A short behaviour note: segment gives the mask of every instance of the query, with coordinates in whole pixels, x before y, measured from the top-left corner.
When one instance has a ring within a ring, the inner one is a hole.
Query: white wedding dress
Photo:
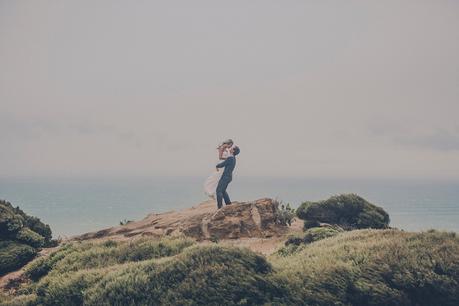
[[[218,171],[215,170],[205,181],[204,184],[204,190],[205,194],[211,198],[215,199],[216,189],[219,181],[222,175],[223,171],[223,168]],[[223,152],[222,157],[226,158],[231,155],[228,149]]]

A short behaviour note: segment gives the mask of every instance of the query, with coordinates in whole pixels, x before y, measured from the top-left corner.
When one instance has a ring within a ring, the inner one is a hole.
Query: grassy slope
[[[46,259],[40,259],[27,266],[28,274],[35,280],[18,291],[19,296],[3,305],[82,305],[146,305],[169,304],[191,305],[195,304],[220,305],[296,304],[301,305],[459,305],[459,240],[454,233],[409,233],[393,230],[359,230],[344,233],[300,247],[289,255],[272,255],[267,259],[248,250],[216,245],[202,246],[184,238],[158,241],[141,240],[133,242],[76,243],[65,247]]]
[[[396,230],[358,230],[340,234],[332,238],[326,239],[307,245],[292,255],[284,257],[274,256],[270,259],[278,273],[275,278],[286,281],[295,293],[305,304],[318,305],[331,305],[339,301],[338,305],[459,305],[459,240],[454,233],[431,232],[427,233],[408,233]]]

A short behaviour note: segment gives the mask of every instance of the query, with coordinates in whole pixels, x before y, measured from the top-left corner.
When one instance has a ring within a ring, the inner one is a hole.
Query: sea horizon
[[[158,213],[190,207],[208,200],[202,189],[202,184],[205,178],[200,176],[175,177],[169,176],[156,177],[152,176],[120,177],[30,177],[0,178],[0,198],[8,201],[24,210],[28,214],[36,216],[52,227],[54,237],[67,237],[118,225],[121,220],[140,220],[150,213]],[[385,209],[391,217],[391,226],[409,231],[420,231],[432,229],[459,232],[459,180],[366,178],[319,178],[236,176],[228,190],[233,201],[250,201],[265,197],[277,199],[294,207],[298,207],[302,202],[323,200],[333,195],[344,193],[357,193],[372,203]]]

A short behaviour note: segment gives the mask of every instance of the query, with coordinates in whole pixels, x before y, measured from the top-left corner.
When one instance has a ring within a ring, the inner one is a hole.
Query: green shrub
[[[28,266],[47,267],[46,275],[26,286],[22,292],[26,295],[16,297],[5,305],[24,305],[18,301],[30,299],[32,305],[246,305],[307,305],[326,306],[331,305],[362,306],[366,305],[383,306],[407,305],[426,306],[437,305],[448,306],[459,305],[459,238],[453,233],[445,233],[433,231],[425,233],[411,233],[395,230],[359,230],[343,232],[331,237],[334,229],[323,228],[310,230],[297,238],[303,238],[309,233],[312,240],[327,237],[308,244],[288,244],[285,249],[289,256],[280,253],[272,255],[268,259],[245,249],[215,245],[195,245],[188,248],[186,239],[165,239],[158,241],[135,240],[131,242],[119,242],[115,241],[72,243],[62,246],[60,250],[50,255],[50,263],[45,259],[39,259]],[[124,256],[126,247],[139,250],[136,256]]]
[[[38,302],[44,305],[80,305],[84,302],[85,291],[112,271],[120,271],[132,264],[133,266],[138,262],[145,263],[148,259],[166,257],[177,254],[187,247],[192,245],[195,241],[184,238],[166,238],[158,240],[144,239],[120,242],[109,240],[101,242],[81,242],[68,243],[46,257],[40,258],[26,266],[26,275],[33,280],[38,281],[35,291],[38,297]]]
[[[10,206],[11,204],[7,202],[0,200],[0,239],[4,240],[12,238],[23,226],[23,218],[19,215],[15,214],[12,210]]]
[[[60,247],[60,249],[52,253],[45,257],[40,257],[28,264],[25,268],[25,275],[32,280],[37,281],[42,277],[48,274],[55,265],[55,264],[61,260],[70,253],[75,251],[74,245],[69,243],[64,245]]]
[[[117,247],[120,243],[114,240],[109,240],[111,239],[104,241],[102,242],[102,246],[109,248],[112,247]]]
[[[286,242],[284,247],[280,248],[276,253],[277,255],[284,256],[289,256],[293,254],[302,250],[304,246],[313,242],[327,238],[332,237],[338,234],[344,230],[339,228],[325,227],[318,227],[309,229],[303,234],[296,234],[289,236]]]
[[[42,236],[33,231],[26,227],[23,227],[16,235],[16,240],[17,240],[22,243],[29,245],[36,248],[39,248],[43,246],[45,242],[45,238]]]
[[[305,245],[300,243],[297,244],[293,243],[289,243],[277,250],[275,254],[279,256],[283,256],[283,257],[292,255],[293,254],[300,251]],[[297,238],[301,240],[303,239],[299,238]]]
[[[55,243],[51,239],[51,231],[48,225],[43,224],[38,218],[26,215],[19,207],[13,207],[11,203],[0,199],[0,241],[3,241],[0,251],[5,257],[0,259],[0,275],[9,271],[15,270],[21,267],[36,255],[37,249]]]
[[[379,228],[387,228],[389,223],[389,216],[383,209],[370,203],[358,195],[352,194],[345,194],[332,197],[326,200],[317,202],[305,202],[297,209],[296,213],[299,218],[305,220],[305,229],[316,226],[319,223],[337,224],[346,229]]]
[[[153,260],[147,260],[142,262],[128,263],[117,267],[117,269],[111,272],[106,274],[104,278],[99,282],[90,288],[88,290],[85,295],[85,305],[142,305],[141,301],[148,300],[149,295],[148,286],[151,272],[157,268],[158,264]]]
[[[292,221],[294,220],[295,214],[295,210],[289,206],[291,205],[287,203],[286,205],[282,204],[282,202],[278,202],[276,206],[277,206],[276,212],[275,215],[276,219],[276,223],[286,226],[290,226]]]
[[[102,267],[98,264],[90,264],[97,267],[88,269],[85,263],[89,258],[83,257],[75,258],[73,254],[86,247],[88,243],[68,247],[66,256],[52,267],[50,272],[33,285],[37,305],[186,305],[196,304],[207,305],[256,305],[270,302],[288,295],[286,289],[274,283],[269,277],[273,272],[270,265],[265,258],[248,250],[213,245],[202,247],[181,248],[180,252],[172,256],[160,257],[139,261],[120,263]],[[70,269],[64,269],[62,266],[69,256],[81,262]],[[179,241],[162,241],[163,244],[180,245],[188,245],[187,240],[175,239]],[[127,243],[110,244],[113,249],[124,247]],[[167,253],[155,252],[159,256]],[[104,242],[96,245],[101,247]],[[79,269],[74,271],[75,266]]]
[[[0,275],[3,275],[9,272],[16,270],[20,268],[33,258],[36,254],[36,250],[32,247],[27,245],[11,241],[0,241]]]
[[[50,245],[52,238],[52,232],[49,225],[42,222],[41,222],[39,218],[31,216],[24,214],[25,223],[24,223],[26,227],[27,227],[44,238],[44,246],[47,247],[52,245]]]
[[[175,239],[164,238],[159,240],[143,239],[139,239],[124,245],[118,248],[119,252],[118,256],[119,258],[119,262],[138,261],[154,258],[158,258],[171,256],[180,253],[184,249],[194,244],[194,240],[188,239],[189,238]]]
[[[51,254],[47,257],[38,259],[26,267],[26,275],[34,280],[38,280],[52,270],[55,274],[61,274],[72,271],[77,271],[83,269],[100,268],[127,262],[136,261],[140,261],[153,258],[157,258],[171,256],[177,254],[187,247],[191,246],[194,242],[193,240],[184,238],[178,239],[167,239],[153,240],[144,238],[135,240],[130,242],[117,242],[110,240],[103,242],[92,242],[74,243],[68,244]]]
[[[43,238],[43,242],[41,246],[48,246],[52,238],[52,233],[49,225],[42,223],[39,218],[27,215],[18,207],[13,207],[11,203],[0,199],[0,239],[7,240],[14,240],[19,232],[24,229],[28,231],[32,231]],[[32,243],[36,243],[39,238],[29,232],[30,233],[22,234],[26,236],[26,240],[31,239]]]
[[[214,234],[212,234],[209,240],[214,243],[219,243],[220,240],[218,236]]]
[[[5,298],[4,300],[0,299],[0,306],[34,306],[38,305],[37,298],[38,297],[34,294],[29,294],[31,295],[22,295],[17,297],[13,299],[10,297]]]
[[[293,244],[299,245],[300,244],[307,244],[320,240],[330,237],[334,236],[343,231],[342,229],[329,227],[315,227],[317,228],[313,228],[306,230],[302,237],[293,237],[289,238],[286,242],[286,245]]]
[[[320,227],[320,222],[319,222],[316,220],[304,220],[303,229],[305,231],[311,228]]]
[[[271,266],[264,258],[250,251],[233,248],[227,248],[214,245],[203,247],[195,247],[162,264],[152,265],[140,264],[123,271],[111,273],[87,291],[86,305],[259,305],[273,300],[273,295],[281,295],[282,291],[273,283],[267,277],[271,271]]]
[[[341,233],[334,237],[310,244],[288,257],[272,256],[273,267],[279,272],[274,276],[276,281],[286,283],[302,302],[303,305],[352,305],[356,306],[373,305],[416,305],[421,306],[444,305],[459,305],[459,239],[452,233],[409,233],[393,230],[360,230]]]
[[[303,215],[306,210],[310,207],[316,204],[316,202],[309,201],[305,201],[297,208],[296,213],[297,217],[301,218],[299,219],[304,219]]]
[[[92,286],[104,276],[106,272],[104,269],[95,269],[93,270],[83,270],[71,273],[55,274],[51,277],[44,278],[38,285],[36,291],[39,303],[45,305],[84,305],[84,294],[87,289]]]

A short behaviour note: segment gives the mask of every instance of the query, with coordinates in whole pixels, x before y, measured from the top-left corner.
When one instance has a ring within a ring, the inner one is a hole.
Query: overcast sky
[[[136,176],[140,175],[205,176],[212,170],[216,160],[216,145],[223,140],[231,137],[241,146],[237,175],[363,178],[414,178],[459,179],[459,0],[424,0],[246,1],[113,1],[18,1],[0,0],[0,177],[19,176]]]

